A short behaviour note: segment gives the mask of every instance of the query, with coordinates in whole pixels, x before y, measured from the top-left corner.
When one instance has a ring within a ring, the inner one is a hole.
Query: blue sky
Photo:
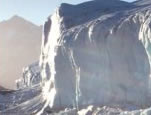
[[[86,1],[89,1],[87,0],[0,0],[0,21],[9,19],[11,17],[14,15],[18,15],[28,20],[29,20],[34,23],[39,25],[43,24],[46,18],[51,14],[52,14],[56,7],[60,5],[59,4],[63,2],[68,3],[76,4],[79,3]],[[124,0],[130,2],[135,0]]]

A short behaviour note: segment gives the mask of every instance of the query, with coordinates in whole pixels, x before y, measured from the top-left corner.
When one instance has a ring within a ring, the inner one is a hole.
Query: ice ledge
[[[56,10],[59,12],[59,16],[63,18],[63,22],[66,28],[70,28],[74,26],[79,25],[94,19],[99,17],[105,14],[108,14],[116,12],[125,10],[130,9],[135,7],[135,5],[131,4],[130,3],[118,0],[109,0],[111,1],[105,0],[96,0],[94,1],[90,1],[76,5],[66,4],[68,3],[62,3],[58,9]]]

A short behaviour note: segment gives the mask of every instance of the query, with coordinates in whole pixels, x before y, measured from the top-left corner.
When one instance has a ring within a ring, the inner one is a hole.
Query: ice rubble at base
[[[79,110],[80,111],[76,111],[76,109],[66,109],[63,111],[61,111],[57,113],[51,114],[54,115],[149,115],[151,114],[151,110],[150,108],[148,109],[143,110],[141,109],[142,110],[130,111],[132,112],[128,111],[124,111],[121,109],[116,107],[116,108],[104,106],[105,107],[96,107],[92,105],[88,106],[87,108]]]
[[[13,93],[7,95],[8,99],[7,100],[17,97],[13,100],[15,104],[5,107],[8,109],[0,110],[2,114],[12,113],[13,112],[22,113],[41,114],[45,115],[53,112],[57,114],[67,114],[71,115],[75,113],[80,115],[87,114],[95,114],[95,113],[103,115],[109,114],[134,115],[151,115],[151,103],[150,101],[151,97],[150,64],[151,52],[150,47],[151,29],[151,4],[145,0],[145,6],[142,2],[134,3],[128,3],[117,0],[100,0],[96,0],[76,5],[62,4],[51,17],[49,17],[44,26],[43,34],[42,49],[40,59],[40,69],[42,81],[34,87],[26,87]],[[32,79],[31,73],[32,69],[28,69],[25,79]],[[27,86],[31,83],[30,80],[27,80]],[[4,107],[4,103],[0,99],[0,103]],[[29,99],[29,97],[33,97],[33,99]],[[21,97],[18,100],[17,96]],[[22,84],[23,82],[18,82]],[[40,92],[42,87],[42,92]],[[32,93],[37,92],[39,93]]]

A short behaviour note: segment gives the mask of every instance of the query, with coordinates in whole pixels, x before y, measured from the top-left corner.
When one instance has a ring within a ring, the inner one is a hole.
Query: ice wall
[[[140,0],[146,4],[133,3],[131,4],[116,0],[96,0],[76,5],[62,4],[53,15],[48,18],[44,25],[43,32],[43,38],[39,65],[37,62],[24,69],[24,77],[18,81],[19,86],[21,89],[14,91],[4,91],[0,92],[0,114],[5,115],[14,113],[17,114],[30,114],[45,115],[53,113],[60,114],[116,114],[125,115],[129,114],[138,115],[150,115],[151,111],[151,104],[150,100],[151,96],[151,82],[150,71],[151,45],[150,41],[151,35],[151,6],[147,0]],[[39,77],[39,73],[41,74],[41,78]],[[38,82],[38,86],[34,84]]]
[[[151,22],[150,13],[150,7],[146,6],[142,7],[134,7],[133,5],[121,10],[113,7],[113,11],[107,12],[104,10],[98,10],[97,7],[88,7],[88,12],[76,12],[74,16],[72,12],[76,6],[70,6],[63,4],[48,20],[45,24],[44,28],[41,58],[40,60],[43,89],[43,97],[46,101],[45,107],[49,105],[53,109],[60,109],[68,107],[74,107],[78,108],[92,104],[95,105],[118,105],[121,107],[128,105],[136,106],[140,108],[144,108],[150,105],[149,99],[150,63],[149,61],[150,57],[150,20]],[[87,8],[88,3],[85,3],[83,8]],[[90,16],[89,11],[92,11]],[[94,17],[92,19],[92,13]]]

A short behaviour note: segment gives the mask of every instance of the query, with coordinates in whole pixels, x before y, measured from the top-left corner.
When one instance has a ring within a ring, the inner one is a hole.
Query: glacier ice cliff
[[[112,8],[106,4],[110,2],[103,1],[105,5],[104,11],[99,7],[95,4],[101,5],[102,1],[101,0],[86,3],[75,6],[64,4],[51,16],[45,24],[44,30],[41,59],[40,63],[42,70],[42,78],[44,84],[43,91],[44,98],[48,101],[49,106],[53,108],[75,107],[79,107],[91,104],[96,105],[118,105],[123,106],[130,104],[143,108],[148,106],[149,102],[149,85],[150,67],[149,58],[150,53],[149,49],[150,27],[150,10],[142,6],[135,8],[126,4],[119,6],[114,6],[115,0]],[[72,13],[81,8],[89,9],[81,12]],[[114,10],[106,9],[106,6]],[[95,14],[95,18],[91,17]],[[97,7],[92,7],[93,4]],[[92,15],[88,15],[92,13]]]
[[[25,87],[13,93],[7,94],[11,99],[19,95],[24,95],[20,100],[16,99],[14,107],[12,109],[9,105],[5,107],[2,103],[4,109],[0,110],[2,114],[16,111],[22,113],[41,114],[45,115],[54,112],[61,114],[67,114],[71,115],[75,113],[81,115],[89,113],[106,114],[119,114],[123,115],[132,114],[136,115],[138,114],[142,114],[150,115],[151,111],[150,109],[151,105],[151,82],[150,78],[151,52],[151,2],[147,2],[147,0],[140,0],[140,2],[129,3],[117,0],[110,0],[110,2],[106,0],[95,0],[76,5],[62,4],[53,15],[48,18],[44,25],[40,58],[39,62],[40,70],[39,70],[41,78],[39,83],[35,86]],[[27,83],[32,83],[29,79]],[[31,73],[30,68],[27,72]],[[28,77],[32,79],[32,76]]]

